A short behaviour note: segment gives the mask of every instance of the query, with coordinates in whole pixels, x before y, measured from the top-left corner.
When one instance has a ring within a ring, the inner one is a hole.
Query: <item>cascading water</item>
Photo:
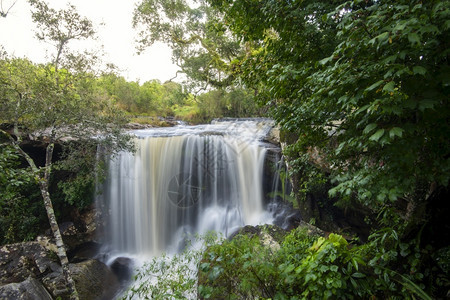
[[[250,224],[271,223],[271,217],[264,204],[263,185],[263,176],[264,162],[267,149],[262,145],[261,140],[273,124],[269,122],[237,121],[198,126],[183,126],[135,131],[137,152],[133,154],[126,152],[122,153],[115,159],[110,161],[109,172],[104,188],[104,198],[108,204],[110,217],[108,234],[111,250],[115,252],[152,256],[165,252],[177,252],[183,245],[183,239],[185,235],[213,230],[228,235],[243,225]]]

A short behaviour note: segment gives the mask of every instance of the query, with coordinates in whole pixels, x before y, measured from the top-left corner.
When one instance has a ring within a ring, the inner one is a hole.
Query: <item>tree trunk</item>
[[[39,183],[42,196],[52,232],[55,239],[56,244],[57,248],[57,254],[60,260],[61,265],[68,287],[70,291],[70,299],[75,300],[79,300],[78,295],[75,284],[70,272],[69,263],[67,256],[65,247],[56,218],[48,189],[49,188],[50,176],[52,164],[52,160],[54,147],[54,143],[50,142],[46,149],[46,158],[44,176]]]
[[[43,176],[39,169],[36,165],[34,161],[20,146],[21,139],[18,130],[17,123],[14,129],[14,131],[17,137],[17,141],[10,135],[4,131],[1,131],[8,136],[14,147],[26,160],[31,168],[36,180],[38,181],[42,197],[44,201],[44,205],[46,210],[50,225],[57,247],[57,254],[60,260],[61,265],[70,293],[70,299],[75,300],[79,299],[77,290],[69,268],[69,262],[67,256],[66,251],[56,218],[49,192],[49,185],[52,162],[54,143],[50,142],[46,149],[46,155],[45,170]]]
[[[71,273],[69,267],[69,262],[67,257],[66,250],[64,244],[56,218],[53,207],[52,202],[48,190],[48,181],[40,179],[40,188],[51,229],[56,242],[57,250],[57,254],[60,260],[61,265],[68,287],[70,291],[70,299],[75,300],[79,300],[78,295],[73,278],[72,279]]]

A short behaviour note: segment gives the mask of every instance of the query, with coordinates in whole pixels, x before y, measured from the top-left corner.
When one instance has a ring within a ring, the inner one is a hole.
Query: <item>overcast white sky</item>
[[[158,79],[163,82],[175,76],[177,68],[171,61],[171,50],[165,44],[156,44],[140,55],[136,54],[134,39],[136,35],[131,24],[134,7],[139,0],[46,0],[50,7],[57,9],[66,8],[68,3],[74,4],[81,15],[87,17],[94,22],[99,40],[88,45],[98,49],[103,43],[106,56],[103,61],[113,63],[123,70],[122,75],[128,80],[134,81],[139,79],[140,83],[153,79]],[[0,17],[0,43],[8,53],[18,57],[27,57],[35,62],[46,62],[46,51],[53,50],[50,46],[34,38],[34,26],[31,20],[30,8],[26,0],[18,0],[5,19]],[[1,0],[4,10],[15,1],[13,0]],[[105,24],[100,26],[100,22]]]

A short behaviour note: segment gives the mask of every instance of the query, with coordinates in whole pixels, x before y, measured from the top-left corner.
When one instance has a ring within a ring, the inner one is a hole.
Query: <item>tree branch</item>
[[[3,6],[3,1],[0,1],[0,16],[6,18],[10,11],[15,5],[17,2],[17,0],[15,0],[11,6],[6,10],[6,12],[4,11]]]

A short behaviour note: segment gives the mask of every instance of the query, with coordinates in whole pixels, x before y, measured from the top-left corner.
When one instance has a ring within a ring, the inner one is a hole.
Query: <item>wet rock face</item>
[[[75,249],[86,243],[95,242],[97,237],[99,236],[99,231],[102,227],[99,216],[99,212],[93,204],[92,206],[82,212],[74,211],[72,214],[72,219],[75,221],[64,222],[59,225],[62,236],[66,247],[68,251]]]
[[[290,203],[280,201],[278,202],[273,202],[268,205],[268,209],[272,214],[274,218],[273,224],[282,228],[285,230],[289,231],[297,227],[301,224],[302,218],[299,210],[293,208],[292,204]]]
[[[125,257],[117,257],[113,262],[110,267],[121,283],[122,282],[128,282],[132,278],[134,266],[134,262],[132,259]]]
[[[12,283],[0,286],[0,299],[10,299],[33,300],[51,300],[52,298],[51,296],[38,280],[30,277],[23,282],[17,283]]]
[[[69,259],[72,263],[76,263],[94,258],[99,258],[98,255],[102,247],[102,245],[98,243],[92,242],[87,242],[75,248],[67,253]]]

